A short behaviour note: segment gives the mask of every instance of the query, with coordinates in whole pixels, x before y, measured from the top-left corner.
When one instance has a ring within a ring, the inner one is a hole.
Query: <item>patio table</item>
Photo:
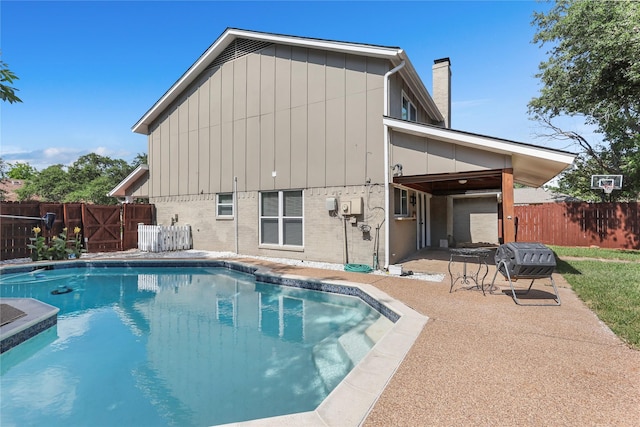
[[[485,296],[484,281],[488,273],[488,268],[487,259],[491,252],[489,249],[481,248],[452,248],[450,251],[450,258],[448,266],[448,270],[451,278],[450,293],[453,291],[455,284],[459,281],[464,285],[471,286],[466,289],[473,289],[471,288],[481,289]],[[462,271],[457,270],[456,264],[462,263]],[[482,271],[485,271],[481,278],[480,277]]]

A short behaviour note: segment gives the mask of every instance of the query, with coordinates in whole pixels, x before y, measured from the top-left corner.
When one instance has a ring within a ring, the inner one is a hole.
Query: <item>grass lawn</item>
[[[588,248],[572,248],[551,246],[558,258],[557,270],[567,281],[578,295],[614,333],[634,348],[640,350],[640,251],[620,251],[608,249]]]

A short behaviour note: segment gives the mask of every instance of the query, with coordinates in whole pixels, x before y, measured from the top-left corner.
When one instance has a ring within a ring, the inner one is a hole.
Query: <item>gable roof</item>
[[[421,104],[430,115],[440,121],[444,119],[403,49],[397,47],[393,47],[337,41],[260,32],[231,28],[227,28],[219,37],[169,89],[132,127],[133,132],[144,134],[149,134],[149,127],[162,113],[168,107],[196,80],[201,73],[211,65],[234,41],[244,39],[256,42],[263,42],[343,53],[389,60],[394,68],[405,60],[405,65],[399,72],[418,97]]]

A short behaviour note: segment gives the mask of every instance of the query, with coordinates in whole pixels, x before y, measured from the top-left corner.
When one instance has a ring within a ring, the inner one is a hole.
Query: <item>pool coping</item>
[[[16,308],[26,313],[26,315],[4,325],[0,326],[0,355],[44,331],[56,325],[59,308],[55,307],[33,298],[0,298],[0,301]]]
[[[358,426],[363,422],[413,345],[429,318],[419,313],[373,286],[340,280],[324,280],[289,274],[278,274],[267,268],[237,261],[202,259],[147,259],[145,260],[82,260],[32,263],[15,266],[0,266],[0,277],[5,274],[35,271],[41,269],[54,269],[75,268],[82,264],[86,267],[104,268],[112,266],[129,267],[156,265],[166,267],[189,265],[193,267],[221,267],[254,275],[258,281],[262,282],[353,296],[360,298],[394,323],[366,355],[322,402],[315,410],[306,412],[225,424],[221,425],[228,427],[274,427],[278,426],[321,427],[339,427]]]

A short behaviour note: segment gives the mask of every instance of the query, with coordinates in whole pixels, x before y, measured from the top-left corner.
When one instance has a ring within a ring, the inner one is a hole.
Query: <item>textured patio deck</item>
[[[561,276],[554,276],[563,304],[558,307],[525,307],[516,305],[508,294],[484,295],[479,291],[465,290],[449,293],[449,276],[439,283],[396,277],[311,269],[258,262],[284,273],[345,280],[373,285],[430,318],[421,334],[365,421],[363,426],[488,426],[558,426],[640,426],[640,352],[628,348],[580,301]],[[406,271],[447,273],[448,253],[433,250],[403,264]],[[496,283],[506,290],[509,285],[502,280]],[[490,266],[488,281],[496,270]]]

